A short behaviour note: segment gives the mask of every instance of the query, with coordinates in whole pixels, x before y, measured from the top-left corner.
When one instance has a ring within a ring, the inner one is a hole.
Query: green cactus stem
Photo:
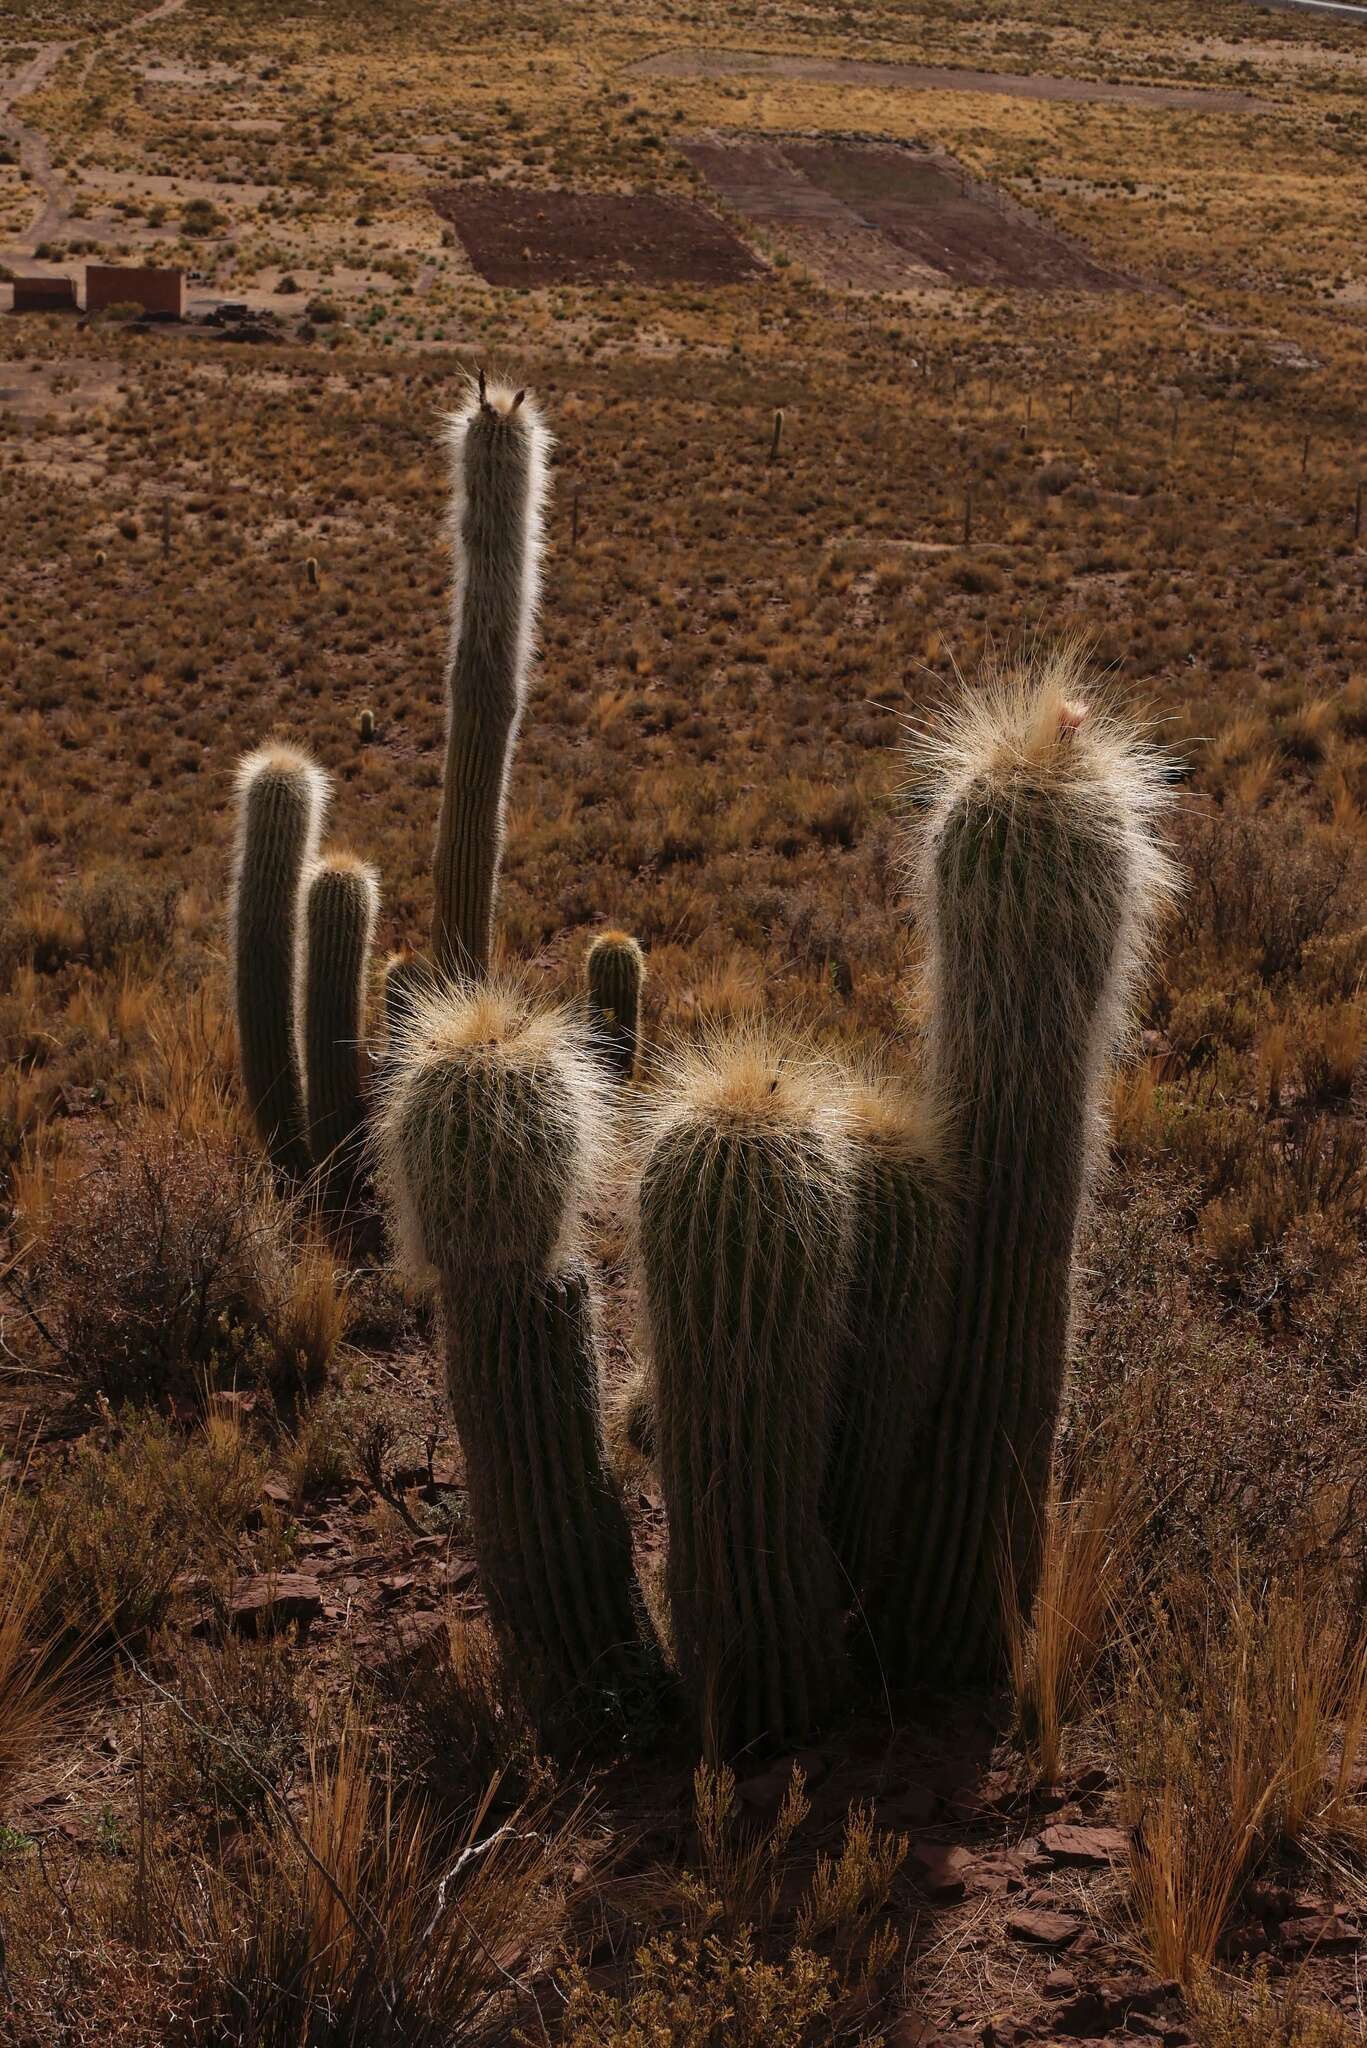
[[[849,1602],[861,1608],[885,1571],[895,1545],[905,1475],[917,1431],[930,1415],[944,1368],[943,1320],[944,1280],[955,1214],[943,1115],[926,1096],[885,1078],[858,1082],[849,1097],[853,1167],[853,1221],[849,1292],[834,1376],[835,1423],[825,1491],[825,1522]]]
[[[1105,1081],[1173,874],[1156,832],[1168,792],[1161,759],[1119,721],[1083,702],[1084,660],[1069,647],[973,694],[938,737],[922,741],[915,767],[923,803],[917,862],[929,944],[932,1072],[941,1096],[957,1105],[955,1134],[963,1178],[963,1232],[951,1274],[943,1394],[908,1475],[900,1539],[903,1573],[887,1587],[884,1658],[894,1679],[989,1680],[999,1670],[1009,1618],[1032,1606],[1045,1501],[1068,1354],[1074,1242],[1101,1125]]]
[[[608,1069],[618,1081],[628,1082],[634,1077],[638,1054],[641,1002],[646,970],[644,953],[635,939],[621,931],[609,931],[597,936],[590,947],[585,965],[585,994],[596,1042]]]
[[[456,536],[455,581],[448,679],[447,755],[434,865],[433,963],[443,975],[477,977],[488,971],[510,763],[528,691],[540,581],[543,515],[550,436],[525,392],[487,386],[482,372],[476,389],[447,425],[453,477],[452,525]]]
[[[643,1296],[655,1385],[657,1465],[669,1520],[667,1579],[677,1658],[709,1752],[726,1756],[748,1745],[788,1743],[824,1721],[840,1694],[844,1662],[836,1571],[819,1515],[832,1418],[831,1379],[845,1287],[851,1166],[845,1120],[834,1078],[754,1038],[686,1057],[654,1110],[636,1199]]]
[[[601,1144],[603,1082],[582,1029],[567,1013],[534,1011],[520,994],[484,985],[429,992],[413,1009],[387,1085],[378,1141],[400,1243],[411,1266],[437,1279],[446,1331],[448,1388],[464,1455],[476,1549],[491,1614],[545,1729],[581,1731],[658,1679],[658,1653],[642,1624],[627,1522],[605,1458],[594,1295],[578,1245],[582,1202]]]
[[[335,852],[316,864],[308,880],[305,901],[305,948],[303,1038],[308,1137],[323,1205],[331,1213],[342,1214],[354,1203],[363,1179],[368,1067],[365,1040],[365,1004],[371,945],[380,900],[376,871],[348,854]]]
[[[296,1029],[296,979],[304,879],[316,856],[329,791],[326,775],[309,757],[292,747],[274,745],[248,755],[240,765],[237,778],[237,834],[230,919],[235,1006],[244,1089],[258,1132],[278,1170],[301,1183],[309,1174],[300,1055]]]

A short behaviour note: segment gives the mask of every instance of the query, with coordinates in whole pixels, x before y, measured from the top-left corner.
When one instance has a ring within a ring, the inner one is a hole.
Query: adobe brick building
[[[143,268],[91,264],[86,266],[86,313],[90,314],[121,304],[138,304],[146,314],[180,320],[184,315],[184,272],[177,268]]]
[[[13,311],[18,312],[78,311],[74,281],[66,277],[47,277],[15,275],[13,279]]]

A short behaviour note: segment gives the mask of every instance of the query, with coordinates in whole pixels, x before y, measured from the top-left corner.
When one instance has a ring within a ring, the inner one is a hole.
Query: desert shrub
[[[197,197],[188,201],[184,209],[181,222],[182,231],[186,236],[201,237],[215,234],[223,226],[223,218],[219,210],[212,201],[204,197]]]
[[[104,1134],[85,1168],[62,1183],[49,1208],[35,1266],[41,1325],[74,1385],[112,1400],[192,1397],[203,1382],[257,1384],[288,1392],[320,1382],[340,1335],[342,1312],[335,1288],[311,1250],[295,1268],[288,1257],[288,1215],[273,1194],[262,1165],[221,1136],[144,1118],[127,1131]]]
[[[1262,977],[1275,978],[1298,972],[1306,949],[1336,929],[1344,914],[1357,901],[1360,860],[1349,837],[1297,819],[1233,809],[1179,814],[1175,837],[1190,883],[1178,911],[1178,944],[1198,950],[1208,942],[1220,958],[1250,962]]]
[[[636,1956],[630,1988],[620,1996],[596,1989],[582,1972],[572,1973],[562,2039],[573,2048],[704,2048],[724,2040],[730,2048],[811,2048],[835,2038],[829,2022],[835,1995],[832,1967],[824,1958],[797,1946],[776,1963],[761,1956],[748,1929],[730,1937],[661,1936],[643,1945]]]
[[[1328,1526],[1335,1555],[1346,1572],[1367,1564],[1360,1517],[1340,1514],[1340,1504],[1352,1499],[1367,1457],[1367,1401],[1357,1383],[1361,1342],[1348,1336],[1355,1313],[1298,1343],[1292,1332],[1273,1345],[1256,1310],[1221,1306],[1192,1272],[1180,1232],[1181,1198],[1153,1191],[1097,1214],[1085,1258],[1087,1283],[1079,1304],[1079,1343],[1060,1450],[1060,1488],[1066,1498],[1083,1494],[1115,1464],[1134,1469],[1136,1529],[1126,1573],[1126,1601],[1142,1603],[1151,1584],[1210,1578],[1220,1561],[1238,1553],[1251,1574],[1324,1552]]]
[[[1312,942],[1303,951],[1301,984],[1305,991],[1320,1001],[1346,1001],[1367,992],[1367,925]]]
[[[99,867],[84,875],[67,898],[67,906],[80,930],[84,958],[93,968],[106,969],[140,958],[144,963],[158,959],[169,950],[175,931],[181,888],[173,881],[152,882],[119,865]]]
[[[158,1806],[169,1811],[182,1806],[208,1809],[217,1818],[240,1818],[260,1809],[272,1796],[284,1798],[304,1763],[309,1709],[300,1687],[296,1644],[281,1633],[258,1640],[229,1633],[218,1642],[189,1641],[178,1648],[168,1686],[174,1697],[163,1702],[150,1758],[151,1780]]]
[[[1051,497],[1061,495],[1078,481],[1078,470],[1072,462],[1060,457],[1052,459],[1041,467],[1034,479],[1034,487],[1042,496]]]
[[[542,1809],[523,1811],[491,1829],[483,1805],[454,1839],[433,1824],[419,1803],[399,1799],[360,1723],[347,1718],[333,1739],[311,1744],[301,1795],[290,1811],[278,1800],[241,1843],[230,1867],[201,1860],[162,1903],[194,1968],[186,1970],[186,1998],[198,2027],[195,2038],[226,2044],[249,2040],[262,2048],[351,2048],[462,2048],[491,2040],[507,2009],[512,1963],[544,1955],[560,1926],[564,1893],[578,1845],[568,1824],[552,1825]]]
[[[1359,2029],[1333,2008],[1306,2002],[1301,1985],[1294,1980],[1273,1988],[1264,1969],[1248,1987],[1207,1978],[1193,1987],[1192,2000],[1201,2048],[1349,2048],[1360,2039]]]
[[[75,1443],[63,1464],[44,1480],[34,1503],[35,1525],[48,1533],[50,1572],[42,1609],[49,1627],[65,1635],[136,1647],[165,1617],[177,1578],[194,1564],[207,1569],[222,1567],[260,1497],[266,1470],[264,1457],[230,1420],[215,1419],[186,1439],[156,1414],[126,1415],[110,1443],[90,1434]]]
[[[550,1765],[537,1753],[532,1725],[505,1668],[494,1634],[483,1619],[470,1620],[449,1603],[438,1627],[415,1641],[400,1642],[377,1670],[373,1684],[379,1702],[388,1709],[389,1739],[401,1776],[441,1806],[461,1808],[496,1778],[505,1797],[547,1787]]]

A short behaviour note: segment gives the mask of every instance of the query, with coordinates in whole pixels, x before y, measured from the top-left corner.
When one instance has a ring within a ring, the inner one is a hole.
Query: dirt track
[[[14,112],[17,102],[39,90],[63,58],[80,45],[81,38],[44,44],[22,69],[0,83],[0,134],[16,148],[22,169],[41,195],[41,205],[25,232],[6,248],[0,248],[0,260],[31,258],[39,243],[65,234],[73,226],[72,196],[56,171],[45,137],[18,119]],[[183,9],[186,0],[160,0],[157,5],[91,43],[86,69],[101,45],[132,34]],[[98,238],[101,230],[98,225],[82,219],[81,233]]]
[[[1078,103],[1097,102],[1170,109],[1218,111],[1251,111],[1269,104],[1240,91],[1122,84],[1053,76],[981,72],[906,64],[817,58],[732,50],[678,50],[664,51],[628,67],[627,75],[665,78],[755,76],[892,90],[937,90]]]

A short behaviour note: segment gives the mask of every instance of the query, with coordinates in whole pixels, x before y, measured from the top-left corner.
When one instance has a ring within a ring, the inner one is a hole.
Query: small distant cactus
[[[620,1081],[630,1081],[635,1073],[639,1040],[641,999],[646,970],[644,953],[635,939],[621,931],[608,931],[595,938],[588,952],[585,971],[586,998],[596,1043],[610,1072]]]
[[[656,1108],[637,1194],[637,1224],[646,1322],[654,1377],[657,1468],[670,1522],[667,1579],[677,1658],[708,1749],[725,1756],[751,1744],[790,1742],[826,1719],[840,1693],[844,1661],[836,1571],[819,1516],[833,1415],[831,1378],[839,1334],[847,1265],[851,1158],[844,1114],[831,1076],[757,1040],[724,1045],[686,1059]]]
[[[316,858],[329,791],[324,771],[297,749],[276,745],[261,749],[242,760],[237,777],[238,815],[236,853],[230,918],[236,1014],[244,1087],[257,1129],[277,1169],[299,1182],[310,1170],[296,1022],[296,976],[304,881]]]
[[[358,717],[357,729],[360,743],[364,745],[372,744],[375,736],[376,726],[374,711],[368,708],[363,708]]]
[[[366,1109],[365,1005],[371,945],[380,900],[376,871],[346,853],[332,853],[317,864],[308,880],[305,907],[305,962],[302,1029],[308,1137],[325,1209],[338,1215],[350,1207],[362,1178]]]
[[[924,740],[916,770],[926,798],[917,856],[930,945],[931,1049],[936,1086],[958,1109],[954,1133],[963,1181],[963,1230],[952,1270],[942,1397],[908,1474],[899,1539],[903,1571],[888,1590],[884,1657],[894,1679],[982,1680],[998,1670],[1009,1609],[1029,1612],[1068,1346],[1074,1239],[1100,1123],[1102,1083],[1172,873],[1154,828],[1167,794],[1158,758],[1109,717],[1081,702],[1082,658],[1069,648],[1025,673],[985,687],[965,700],[940,737]]]
[[[846,1602],[862,1609],[887,1567],[889,1554],[900,1541],[897,1526],[903,1482],[916,1433],[929,1419],[945,1367],[942,1324],[945,1274],[955,1228],[954,1192],[944,1118],[935,1102],[903,1085],[882,1078],[858,1083],[850,1093],[853,1222],[849,1291],[833,1377],[834,1423],[825,1490],[825,1524],[842,1577]]]
[[[453,478],[452,526],[456,536],[456,565],[448,678],[447,756],[434,865],[433,963],[442,974],[479,977],[488,971],[492,946],[495,893],[502,852],[506,795],[512,753],[528,691],[538,601],[549,434],[526,392],[488,386],[482,372],[466,403],[447,423]]]
[[[315,557],[306,558],[305,568],[306,578],[309,586],[315,589],[319,587],[320,579],[319,564]]]
[[[600,1145],[603,1081],[582,1032],[565,1013],[537,1013],[518,994],[486,985],[429,992],[412,1011],[386,1087],[379,1142],[400,1243],[412,1268],[437,1278],[445,1322],[449,1392],[464,1453],[475,1542],[492,1616],[547,1725],[579,1725],[652,1677],[656,1656],[640,1620],[627,1522],[604,1455],[594,1293],[578,1245],[581,1207]]]

